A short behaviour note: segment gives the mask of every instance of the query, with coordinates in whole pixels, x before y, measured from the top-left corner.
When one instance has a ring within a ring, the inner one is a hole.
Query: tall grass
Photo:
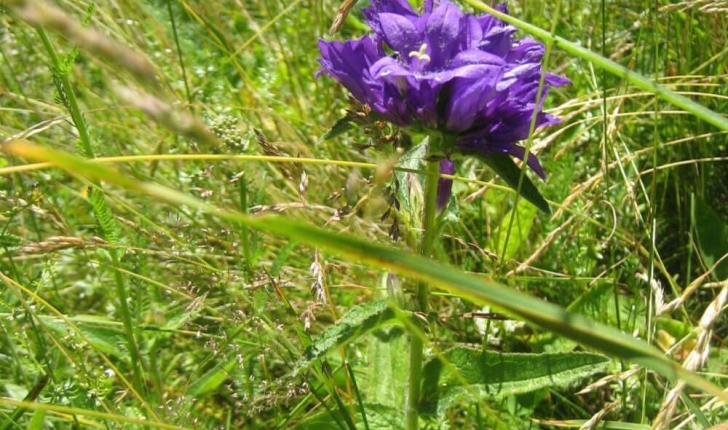
[[[424,163],[394,150],[394,145],[416,146],[393,129],[354,129],[333,139],[321,139],[349,107],[345,91],[327,79],[317,79],[317,39],[326,35],[339,4],[330,0],[193,2],[147,0],[139,2],[66,0],[55,3],[12,0],[0,6],[0,137],[4,142],[0,170],[0,273],[0,428],[400,428],[405,389],[407,331],[422,338],[427,362],[420,423],[427,428],[597,428],[707,428],[728,419],[714,388],[726,385],[725,309],[728,273],[728,140],[725,129],[728,106],[728,12],[721,1],[510,1],[513,24],[551,45],[547,68],[568,76],[574,84],[553,91],[548,103],[564,124],[530,139],[550,177],[538,186],[552,208],[552,216],[540,215],[483,165],[471,159],[458,168],[453,201],[442,218],[432,266],[414,256],[420,226]],[[477,384],[458,360],[462,346],[502,353],[538,353],[607,352],[613,360],[583,374],[553,371],[550,379],[533,374],[513,387]],[[379,305],[388,290],[408,302],[419,279],[434,285],[425,314]],[[441,360],[452,365],[437,372],[466,394],[442,394],[436,406],[429,405],[428,376]],[[354,7],[335,38],[357,38],[367,31],[360,12],[364,0]],[[469,0],[459,4],[480,11],[488,6]]]

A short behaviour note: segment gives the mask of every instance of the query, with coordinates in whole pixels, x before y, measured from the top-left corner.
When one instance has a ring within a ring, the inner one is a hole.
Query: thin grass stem
[[[430,159],[427,163],[425,182],[425,204],[423,218],[423,234],[421,243],[420,254],[426,257],[431,256],[437,228],[437,190],[439,174],[439,161]],[[406,430],[417,430],[419,421],[418,406],[420,394],[422,371],[422,364],[424,343],[420,337],[413,334],[410,341],[408,383],[408,391],[405,415]],[[416,293],[416,312],[426,312],[427,304],[429,293],[429,287],[426,282],[419,282]]]

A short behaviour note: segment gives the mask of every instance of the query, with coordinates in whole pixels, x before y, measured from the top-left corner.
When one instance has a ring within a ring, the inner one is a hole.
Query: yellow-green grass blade
[[[95,410],[71,407],[60,405],[38,402],[19,401],[8,398],[0,397],[0,407],[11,407],[24,408],[30,410],[52,412],[64,418],[71,415],[75,415],[98,419],[109,422],[121,423],[138,426],[137,428],[141,428],[171,430],[189,430],[190,428],[136,417],[109,413]],[[83,419],[78,421],[84,424],[85,428],[106,428],[103,423],[90,420]]]
[[[638,364],[672,380],[682,379],[689,385],[728,401],[728,393],[700,376],[683,368],[646,343],[623,333],[616,329],[575,314],[571,314],[562,308],[493,282],[485,280],[433,262],[421,256],[376,244],[359,238],[334,232],[278,216],[254,217],[217,207],[175,190],[152,183],[142,182],[106,166],[91,163],[71,154],[22,142],[16,141],[3,144],[3,150],[9,154],[37,162],[48,162],[77,176],[99,180],[148,195],[169,203],[196,209],[231,222],[243,224],[267,233],[279,235],[331,251],[351,260],[368,264],[379,269],[385,269],[426,282],[433,286],[478,303],[496,307],[507,313],[611,356]]]

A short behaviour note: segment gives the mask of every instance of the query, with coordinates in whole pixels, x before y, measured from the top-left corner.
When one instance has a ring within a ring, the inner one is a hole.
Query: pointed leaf
[[[404,395],[406,391],[407,355],[408,340],[403,329],[399,327],[391,327],[387,331],[382,330],[376,333],[368,342],[368,381],[366,393],[368,398],[375,399],[382,404],[394,407],[404,404]]]
[[[228,358],[227,362],[221,363],[209,370],[199,378],[192,382],[189,387],[189,392],[191,395],[196,397],[211,393],[217,389],[229,376],[230,372],[237,363],[236,358]]]
[[[420,408],[423,413],[443,413],[457,402],[477,399],[472,398],[473,392],[479,396],[493,396],[497,398],[534,391],[546,387],[565,387],[585,377],[604,370],[610,362],[609,358],[599,354],[585,353],[529,354],[485,351],[459,346],[446,351],[443,355],[448,365],[437,357],[426,364],[424,370],[423,395]]]
[[[126,344],[126,338],[122,330],[113,327],[100,325],[89,323],[80,322],[76,324],[78,328],[94,349],[101,351],[105,354],[114,355],[118,357],[125,357],[126,351],[119,346]],[[57,319],[43,319],[43,323],[53,332],[61,337],[75,334],[65,321]]]
[[[509,211],[503,218],[499,227],[497,238],[497,246],[494,250],[499,253],[502,252],[501,259],[507,261],[516,256],[519,249],[524,245],[528,238],[528,235],[531,230],[537,212],[536,207],[525,202],[519,201],[516,208]],[[513,226],[510,230],[510,235],[508,232],[512,217],[515,217]]]
[[[27,430],[42,430],[45,428],[44,423],[47,411],[39,409],[34,412],[31,420],[28,425]]]
[[[486,164],[508,184],[512,188],[518,191],[519,179],[521,175],[521,169],[509,155],[500,153],[490,153],[486,156],[482,156],[476,155],[477,158]],[[524,173],[520,191],[520,195],[528,201],[547,214],[551,212],[550,207],[531,180]]]
[[[704,200],[695,198],[695,226],[697,233],[700,254],[707,267],[710,268],[728,253],[728,226],[716,212],[715,212]],[[714,273],[717,279],[728,279],[728,258],[726,258],[715,268]]]
[[[397,408],[403,406],[405,400],[408,360],[407,352],[408,340],[403,327],[394,326],[376,330],[367,342],[367,376],[363,385],[364,391],[367,399],[375,399],[380,404]],[[375,293],[375,297],[386,298],[387,292],[393,288],[391,283],[397,282],[395,275],[385,272],[382,276],[382,285]]]
[[[353,128],[354,123],[347,115],[337,121],[332,128],[327,131],[321,138],[320,141],[324,141],[332,139],[347,132],[348,131]]]
[[[420,229],[422,208],[424,203],[424,199],[422,185],[424,182],[424,177],[416,173],[407,171],[396,171],[395,176],[399,184],[397,191],[397,198],[401,206],[400,212],[405,219],[401,220],[414,229]],[[397,166],[407,169],[418,170],[423,168],[423,161],[427,154],[429,139],[426,137],[423,141],[411,148],[398,159]]]
[[[295,366],[294,375],[306,368],[310,363],[326,354],[330,350],[350,342],[374,329],[378,328],[385,324],[396,322],[394,310],[385,301],[377,301],[353,308],[335,324],[322,333],[305,351],[305,357]]]

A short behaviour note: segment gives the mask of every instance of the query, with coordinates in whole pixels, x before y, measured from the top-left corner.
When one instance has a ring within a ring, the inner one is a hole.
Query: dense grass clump
[[[531,34],[547,46],[543,69],[568,77],[572,85],[551,88],[545,107],[563,123],[531,134],[522,144],[536,154],[548,176],[544,183],[528,171],[515,175],[517,187],[478,159],[458,159],[451,201],[437,216],[436,229],[427,221],[428,185],[439,179],[427,160],[429,136],[367,117],[371,112],[330,79],[318,78],[319,39],[356,40],[369,32],[362,10],[369,2],[327,0],[115,1],[7,1],[0,5],[0,356],[0,430],[103,428],[253,428],[346,429],[431,428],[516,429],[525,428],[706,429],[726,421],[726,319],[728,285],[728,6],[720,0],[595,2],[511,0],[508,12],[521,37]],[[531,179],[551,211],[548,215],[520,195]],[[454,1],[469,13],[488,13],[490,2]],[[420,345],[422,365],[411,366],[413,345]],[[332,37],[328,31],[336,16],[344,21]]]

